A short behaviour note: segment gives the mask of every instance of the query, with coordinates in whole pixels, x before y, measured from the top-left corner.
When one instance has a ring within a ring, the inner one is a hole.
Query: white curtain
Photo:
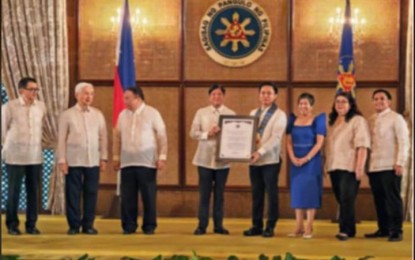
[[[69,81],[68,44],[66,14],[66,0],[2,0],[1,45],[1,75],[4,82],[10,99],[18,98],[18,81],[23,77],[30,76],[36,79],[40,88],[39,99],[45,102],[48,113],[46,123],[43,130],[43,141],[45,148],[55,148],[57,139],[58,115],[68,107]],[[51,178],[49,202],[49,207],[52,213],[64,213],[63,178],[57,171],[56,162]]]

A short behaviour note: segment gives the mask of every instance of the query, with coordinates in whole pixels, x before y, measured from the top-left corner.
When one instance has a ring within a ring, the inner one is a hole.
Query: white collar
[[[133,114],[138,115],[142,112],[146,105],[143,101],[142,103],[134,112],[130,110]]]
[[[90,108],[88,105],[85,109],[80,106],[79,103],[76,103],[75,108],[79,110],[81,112],[90,112]]]
[[[392,110],[389,108],[388,108],[383,111],[376,114],[379,116],[383,116],[390,112]]]
[[[224,105],[222,105],[218,108],[215,108],[212,104],[210,107],[213,112],[217,111],[222,112],[224,108]]]
[[[26,106],[27,105],[25,101],[22,96],[18,96],[20,97],[17,99],[19,99],[19,103],[24,106]],[[35,99],[31,105],[36,105],[37,104],[37,100]]]
[[[262,105],[259,109],[262,113],[263,113],[269,109],[272,105],[268,105],[270,106],[266,106],[264,109]]]

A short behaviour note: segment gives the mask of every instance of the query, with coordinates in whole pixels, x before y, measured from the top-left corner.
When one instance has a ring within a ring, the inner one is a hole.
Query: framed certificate
[[[216,160],[222,160],[232,162],[248,162],[251,160],[251,156],[255,149],[257,126],[257,118],[252,116],[242,116],[220,115],[219,122],[220,131],[218,137],[218,144],[216,156]]]

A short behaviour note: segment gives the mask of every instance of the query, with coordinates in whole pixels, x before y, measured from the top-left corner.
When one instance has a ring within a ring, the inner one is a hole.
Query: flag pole
[[[117,124],[118,116],[125,107],[123,99],[124,90],[130,87],[134,87],[136,83],[135,70],[132,29],[130,21],[128,0],[124,0],[121,17],[119,32],[119,36],[116,49],[116,55],[114,73],[113,120],[113,129],[115,129]],[[120,218],[121,204],[121,172],[118,168],[116,175],[116,187],[114,196],[113,196],[111,204],[104,218]]]
[[[337,83],[336,93],[343,92],[350,93],[353,98],[356,98],[355,91],[356,84],[355,73],[354,61],[353,42],[353,36],[351,11],[351,7],[350,0],[345,0],[346,4],[345,12],[344,17],[344,22],[342,30],[340,46],[339,51],[339,61],[337,75]],[[338,224],[340,215],[340,209],[337,203],[336,215],[331,221]],[[356,219],[356,223],[360,223],[360,220]]]
[[[120,196],[121,188],[121,172],[119,169],[117,172],[117,181],[116,192],[116,196]]]

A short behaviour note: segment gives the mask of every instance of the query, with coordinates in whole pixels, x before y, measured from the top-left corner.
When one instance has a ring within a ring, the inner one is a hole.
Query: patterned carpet
[[[412,223],[405,223],[403,241],[392,243],[382,239],[369,240],[363,238],[363,234],[374,231],[376,227],[375,222],[363,222],[357,225],[358,232],[357,237],[344,242],[337,241],[334,237],[337,231],[337,225],[325,220],[316,221],[314,229],[314,237],[308,240],[301,238],[290,238],[286,236],[294,229],[294,220],[280,220],[276,229],[276,237],[267,239],[260,237],[242,237],[242,231],[250,226],[250,219],[225,219],[225,225],[232,234],[227,236],[213,234],[210,226],[207,235],[195,237],[192,233],[197,224],[196,219],[176,218],[159,218],[159,226],[154,236],[145,236],[140,232],[134,235],[122,235],[119,220],[112,220],[97,218],[96,227],[99,231],[99,235],[95,236],[82,235],[72,236],[66,235],[67,227],[65,218],[61,216],[40,216],[38,226],[43,235],[36,236],[24,235],[15,237],[8,235],[4,225],[4,216],[2,216],[2,254],[17,254],[23,256],[19,259],[40,259],[44,260],[53,259],[77,259],[86,253],[98,260],[118,260],[125,256],[143,259],[152,259],[160,254],[165,257],[170,257],[175,254],[191,256],[194,249],[199,256],[208,256],[214,259],[225,259],[230,255],[235,255],[242,259],[258,259],[259,254],[264,254],[270,257],[277,255],[283,256],[288,252],[301,259],[331,259],[332,256],[336,255],[349,259],[358,259],[365,256],[375,256],[374,260],[399,260],[412,259]],[[20,216],[22,224],[25,216]]]

